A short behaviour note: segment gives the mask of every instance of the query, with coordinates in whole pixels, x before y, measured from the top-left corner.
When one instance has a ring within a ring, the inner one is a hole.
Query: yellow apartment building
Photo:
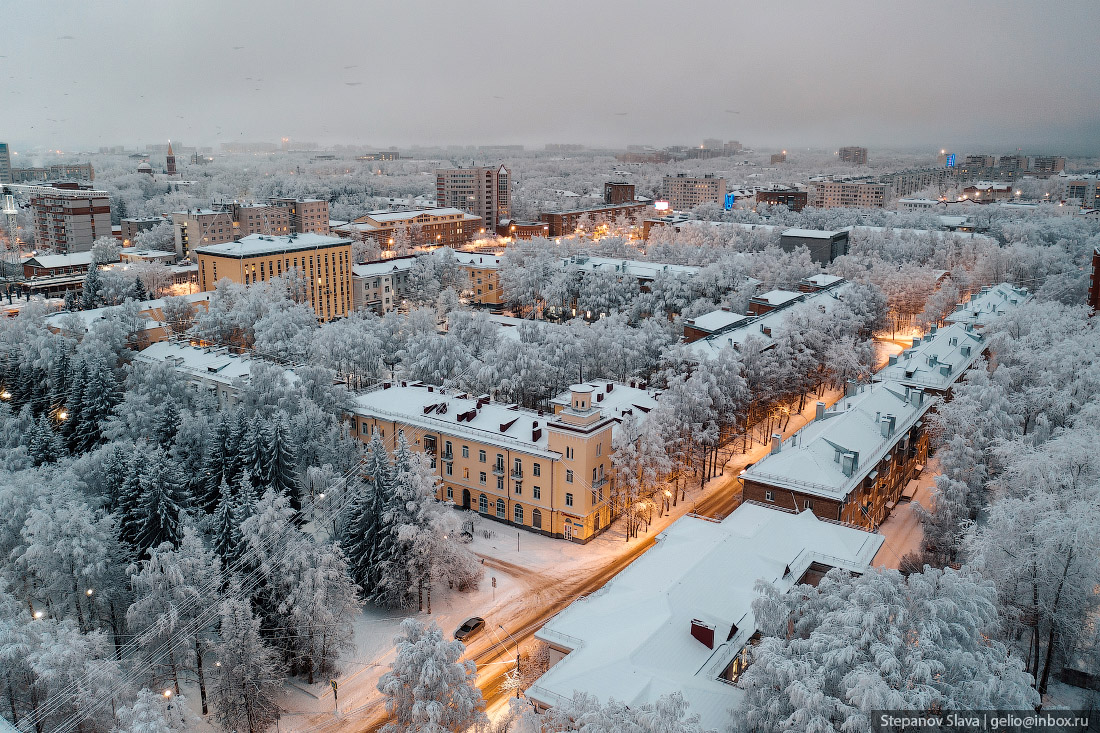
[[[277,236],[251,235],[232,242],[199,247],[194,250],[198,262],[200,290],[212,290],[218,281],[225,278],[247,285],[281,276],[293,268],[298,270],[309,284],[309,301],[319,320],[326,321],[347,316],[352,308],[351,257],[351,240],[311,233]]]
[[[642,416],[656,405],[657,393],[616,383],[602,382],[574,385],[569,392],[556,398],[553,414],[496,403],[482,397],[420,383],[385,382],[355,398],[351,412],[354,434],[366,443],[377,430],[391,452],[396,446],[397,436],[403,433],[410,446],[429,455],[441,481],[439,498],[498,521],[565,540],[586,543],[611,523],[612,467],[610,458],[613,433],[627,412]]]
[[[455,259],[466,274],[466,281],[463,294],[476,304],[499,308],[504,302],[499,280],[500,256],[489,254],[482,254],[459,252],[455,252]]]

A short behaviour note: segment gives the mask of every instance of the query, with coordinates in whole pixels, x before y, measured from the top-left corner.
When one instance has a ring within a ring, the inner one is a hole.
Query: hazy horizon
[[[659,2],[549,3],[365,6],[347,3],[312,6],[283,2],[221,4],[203,1],[171,6],[124,1],[108,4],[14,5],[6,11],[0,138],[17,149],[39,146],[78,149],[172,139],[199,146],[279,140],[386,147],[568,143],[621,148],[631,144],[699,144],[704,138],[735,139],[750,147],[827,148],[851,144],[899,150],[938,149],[1086,155],[1100,153],[1100,58],[1090,51],[1100,19],[1100,4],[1082,1],[1051,4],[928,3],[912,6],[863,2],[787,3],[773,7],[708,1],[675,6]]]

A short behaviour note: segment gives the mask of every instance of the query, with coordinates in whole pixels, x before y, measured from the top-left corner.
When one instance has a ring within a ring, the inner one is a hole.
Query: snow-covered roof
[[[536,632],[536,637],[570,653],[541,676],[526,692],[527,698],[552,707],[571,698],[576,690],[588,692],[605,701],[610,697],[632,706],[650,703],[671,692],[681,692],[704,729],[723,729],[742,692],[720,676],[757,629],[751,605],[757,595],[753,585],[760,579],[772,582],[785,591],[796,585],[813,562],[862,573],[883,543],[883,537],[815,518],[812,512],[788,513],[746,503],[721,522],[695,517],[681,517],[659,536],[656,544],[595,593],[573,603]],[[714,630],[713,649],[691,635],[693,619],[708,625]]]
[[[854,395],[843,397],[824,413],[824,417],[808,424],[785,441],[778,452],[770,454],[742,472],[743,478],[841,502],[893,448],[906,432],[919,421],[938,400],[917,389],[911,389],[898,382],[887,381],[879,384],[860,386]],[[842,470],[843,453],[857,453],[856,465],[850,476]],[[893,433],[884,434],[883,420],[891,414],[895,419]]]
[[[844,232],[840,231],[816,230],[793,228],[783,231],[781,236],[788,237],[815,238],[826,239],[830,239]]]
[[[410,270],[415,263],[415,257],[402,257],[389,260],[384,260],[353,266],[352,271],[353,276],[358,277],[372,277]]]
[[[875,375],[875,381],[896,381],[904,385],[942,392],[946,392],[978,358],[987,347],[984,337],[969,325],[957,323],[927,334],[922,339],[914,338],[914,345],[895,356],[890,356],[890,363]]]
[[[968,323],[980,328],[991,322],[1005,313],[1018,307],[1032,297],[1027,288],[1013,286],[1009,283],[1003,283],[990,287],[984,287],[977,293],[972,294],[966,303],[959,304],[954,312],[945,319],[948,323]]]
[[[844,281],[844,278],[838,276],[825,273],[819,273],[805,278],[804,277],[803,282],[819,288],[827,288]]]
[[[575,265],[580,269],[587,272],[602,271],[620,272],[632,275],[641,279],[654,279],[662,272],[675,275],[693,276],[701,269],[695,266],[668,264],[647,261],[631,260],[603,257],[592,257],[581,255],[575,255],[567,258],[562,258],[562,266]]]
[[[647,414],[656,407],[661,392],[640,387],[606,380],[595,380],[584,384],[592,393],[592,405],[601,411],[602,415],[620,420],[627,414],[633,414],[640,424]],[[550,403],[556,407],[569,407],[571,400],[571,391],[566,391],[554,397]],[[617,430],[617,425],[613,430],[613,435]],[[571,389],[579,385],[574,385]]]
[[[154,260],[156,261],[168,259],[175,259],[177,255],[174,251],[139,249],[135,247],[125,247],[120,249],[120,257],[145,260]]]
[[[54,313],[45,318],[47,326],[60,329],[62,320],[67,316],[75,315],[84,321],[86,330],[91,324],[102,318],[113,308],[117,308],[118,306],[105,307],[69,312]],[[165,304],[165,299],[155,299],[153,300],[139,301],[137,305],[140,313],[151,315],[153,310],[161,310]],[[193,304],[204,302],[208,304],[212,294],[211,290],[182,296]],[[151,318],[146,323],[146,328],[152,328],[160,325],[161,321]]]
[[[454,251],[454,258],[460,265],[474,268],[491,269],[495,269],[499,268],[501,260],[500,256]]]
[[[465,220],[472,220],[481,218],[458,209],[449,207],[418,209],[398,211],[372,211],[357,219],[352,223],[363,223],[376,222],[382,224],[410,221],[422,216],[433,217],[455,217]]]
[[[453,436],[465,436],[472,440],[506,447],[542,457],[556,459],[561,455],[547,450],[548,431],[543,430],[537,439],[533,439],[534,423],[544,429],[550,419],[534,411],[491,402],[479,404],[477,397],[458,390],[430,386],[417,383],[387,383],[354,397],[351,411],[359,416],[396,420],[426,432],[435,432]]]
[[[751,316],[731,329],[707,337],[682,346],[701,362],[718,355],[722,348],[729,346],[740,349],[751,336],[761,340],[766,348],[774,343],[772,332],[782,327],[791,312],[791,306],[798,302],[811,303],[822,308],[825,313],[830,313],[843,298],[851,286],[846,283],[829,289],[811,293],[798,293],[804,298],[800,301],[791,300],[778,307],[758,316]]]
[[[252,234],[233,242],[198,247],[194,251],[199,254],[239,258],[260,256],[270,254],[307,250],[344,245],[350,245],[350,240],[313,233],[302,233],[290,235],[270,235]]]
[[[800,292],[780,290],[776,289],[753,297],[752,301],[763,302],[775,307],[780,307],[788,304],[803,298],[806,294]]]
[[[34,266],[35,265],[47,269],[52,269],[64,267],[85,266],[89,266],[92,259],[92,255],[91,251],[85,251],[68,254],[56,254],[40,255],[24,260],[23,264]]]
[[[229,353],[225,348],[207,348],[169,341],[163,341],[151,345],[137,354],[134,361],[151,362],[169,362],[183,375],[205,382],[232,385],[237,378],[245,382],[249,381],[253,359],[248,355],[237,355]],[[289,381],[296,382],[298,378],[289,367],[284,373]]]
[[[698,329],[718,333],[729,328],[751,317],[737,314],[725,309],[717,309],[691,319],[686,319],[685,323]]]

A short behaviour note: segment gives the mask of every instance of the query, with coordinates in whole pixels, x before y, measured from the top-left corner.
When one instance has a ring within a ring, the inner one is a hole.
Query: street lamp
[[[516,698],[519,699],[520,695],[519,679],[520,675],[520,647],[519,643],[502,625],[498,624],[498,628],[507,635],[510,639],[516,643],[516,669]]]

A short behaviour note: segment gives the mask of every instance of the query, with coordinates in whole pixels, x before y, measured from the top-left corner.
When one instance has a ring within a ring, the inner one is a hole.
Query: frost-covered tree
[[[252,733],[263,733],[278,719],[280,711],[277,700],[283,671],[276,654],[265,644],[260,632],[260,620],[254,616],[248,600],[240,598],[239,586],[230,585],[230,598],[221,605],[217,644],[214,654],[217,661],[211,687],[211,702],[215,710],[214,717],[224,731],[248,731]]]
[[[476,672],[473,662],[458,662],[465,651],[465,645],[458,641],[446,641],[440,629],[434,622],[428,626],[410,617],[402,623],[401,634],[395,638],[396,657],[378,683],[378,689],[385,695],[387,712],[393,719],[382,729],[386,733],[438,733],[467,731],[487,723],[481,691],[475,686]]]
[[[1000,641],[995,587],[972,572],[927,568],[906,578],[896,571],[871,571],[855,578],[839,570],[830,571],[817,587],[801,586],[787,594],[762,581],[756,588],[761,594],[752,606],[764,638],[749,650],[749,666],[738,681],[746,694],[729,730],[840,731],[871,729],[870,711],[884,709],[930,711],[1033,708],[1039,700],[1021,663]]]
[[[91,260],[94,265],[103,265],[113,263],[119,261],[120,247],[117,240],[111,236],[98,237],[93,243],[91,250]]]
[[[113,729],[113,733],[182,733],[195,727],[199,723],[190,711],[186,697],[178,695],[167,698],[161,693],[141,688],[132,704],[119,707],[116,713],[117,726]]]

